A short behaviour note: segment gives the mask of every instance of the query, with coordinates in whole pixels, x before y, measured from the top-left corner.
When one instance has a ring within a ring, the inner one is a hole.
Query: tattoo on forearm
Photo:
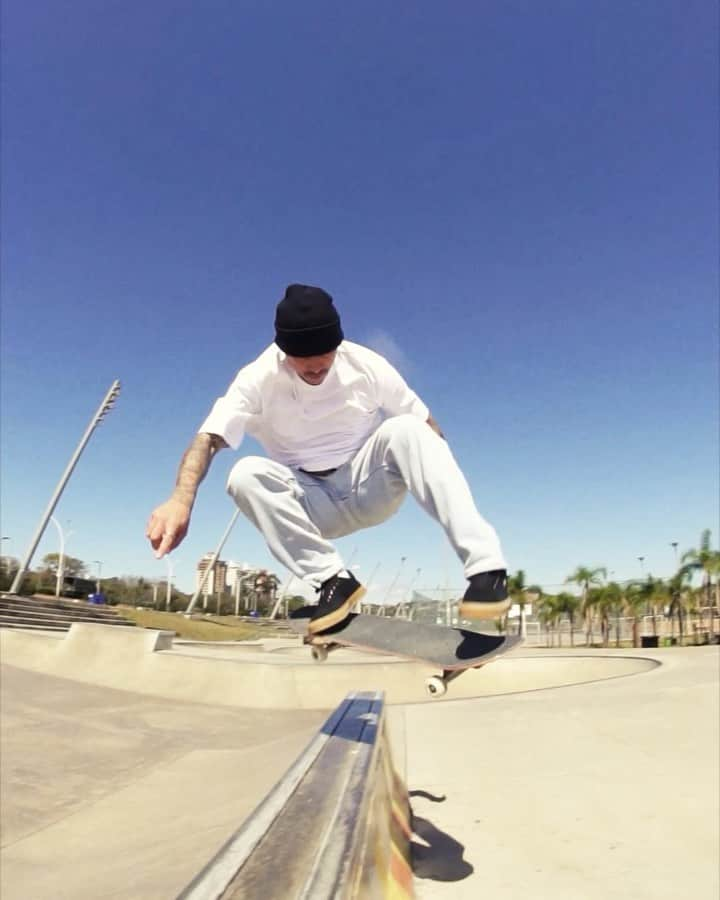
[[[195,499],[198,487],[206,475],[214,455],[221,449],[227,445],[220,436],[201,433],[196,435],[192,442],[184,454],[180,464],[173,496],[177,499],[192,506]]]

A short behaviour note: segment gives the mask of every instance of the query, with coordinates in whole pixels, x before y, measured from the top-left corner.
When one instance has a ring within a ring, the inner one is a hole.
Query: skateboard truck
[[[439,697],[444,695],[447,691],[448,684],[469,669],[460,669],[458,670],[444,670],[442,676],[438,675],[430,676],[425,679],[425,687],[426,691],[430,696]]]
[[[468,670],[464,669],[446,669],[439,675],[428,676],[425,680],[425,689],[427,694],[433,697],[441,697],[447,693],[448,684]],[[305,636],[303,642],[310,647],[312,659],[316,662],[321,663],[326,661],[330,653],[343,648],[344,645],[330,641],[324,641],[318,637]]]
[[[310,646],[312,659],[316,662],[322,662],[326,661],[329,654],[336,650],[341,649],[342,645],[331,641],[326,642],[316,637],[304,636],[303,643]]]

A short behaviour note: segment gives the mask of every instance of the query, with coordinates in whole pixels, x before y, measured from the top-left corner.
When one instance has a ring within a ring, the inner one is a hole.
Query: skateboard
[[[294,632],[303,636],[305,644],[310,645],[312,657],[318,662],[326,661],[329,653],[344,647],[350,647],[377,653],[385,653],[430,664],[441,669],[441,674],[425,678],[425,687],[428,694],[437,697],[445,694],[449,683],[469,669],[478,668],[521,644],[523,639],[518,636],[492,635],[451,627],[432,625],[399,619],[352,613],[346,621],[318,635],[309,635],[308,624],[315,607],[305,606],[291,613],[287,623]]]

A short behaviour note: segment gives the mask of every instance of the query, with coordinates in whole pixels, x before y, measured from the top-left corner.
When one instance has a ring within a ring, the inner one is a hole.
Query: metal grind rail
[[[323,725],[312,741],[255,811],[179,896],[177,900],[271,900],[353,900],[368,897],[401,900],[414,896],[410,856],[410,808],[406,789],[393,766],[383,693],[367,692],[349,694]]]

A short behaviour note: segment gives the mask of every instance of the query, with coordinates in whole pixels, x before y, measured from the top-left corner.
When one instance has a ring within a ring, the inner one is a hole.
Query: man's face
[[[337,351],[334,350],[330,352],[322,355],[307,357],[293,357],[288,355],[286,358],[290,366],[302,380],[311,385],[319,385],[324,381],[328,374],[332,365]]]

